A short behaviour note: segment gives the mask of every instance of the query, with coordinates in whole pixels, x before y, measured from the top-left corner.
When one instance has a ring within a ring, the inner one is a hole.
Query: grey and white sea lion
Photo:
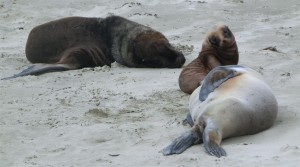
[[[110,16],[104,19],[100,18],[70,17],[57,20],[46,23],[33,28],[29,35],[26,46],[26,56],[29,61],[34,64],[20,73],[6,79],[29,75],[37,75],[49,72],[79,69],[86,67],[92,67],[108,65],[116,61],[121,64],[130,67],[161,68],[179,68],[184,64],[185,60],[183,54],[172,47],[166,37],[161,33],[151,28],[134,22],[118,16]]]
[[[219,157],[226,156],[226,152],[220,145],[222,140],[231,137],[246,135],[252,135],[270,128],[273,124],[277,116],[278,108],[277,100],[270,87],[266,84],[258,73],[248,67],[235,65],[234,65],[216,67],[208,73],[203,82],[192,94],[190,97],[189,106],[189,113],[187,117],[188,123],[192,126],[191,130],[185,133],[175,140],[167,147],[162,150],[164,155],[179,154],[186,150],[189,147],[197,143],[204,143],[205,150],[210,154]]]
[[[199,86],[201,82],[208,73],[214,68],[218,66],[225,65],[237,65],[239,57],[238,48],[233,34],[229,28],[225,25],[220,25],[213,28],[207,35],[202,45],[202,49],[197,58],[184,67],[180,74],[179,79],[179,86],[182,91],[186,93],[190,94]]]

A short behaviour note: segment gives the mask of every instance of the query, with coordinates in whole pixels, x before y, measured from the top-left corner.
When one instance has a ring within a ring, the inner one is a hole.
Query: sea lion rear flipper
[[[203,82],[201,88],[199,95],[199,99],[200,101],[204,101],[208,96],[210,93],[214,91],[214,89],[218,88],[222,83],[229,79],[234,77],[238,75],[238,72],[232,68],[224,66],[220,66],[216,67],[211,71],[208,73]]]
[[[183,134],[179,137],[174,140],[171,144],[162,150],[162,152],[164,155],[179,154],[181,153],[191,146],[195,144],[201,140],[201,136],[195,131],[193,130],[191,130]]]
[[[1,80],[13,79],[14,78],[23,76],[32,75],[38,75],[49,72],[60,71],[70,70],[72,68],[68,68],[67,65],[61,64],[36,64],[29,67],[21,72],[10,77],[2,78]]]
[[[221,140],[219,135],[215,133],[217,131],[213,130],[215,131],[209,131],[211,132],[204,131],[203,134],[203,140],[204,146],[206,150],[209,154],[220,158],[222,156],[226,156],[226,152],[222,147],[218,145],[216,140],[219,138]]]

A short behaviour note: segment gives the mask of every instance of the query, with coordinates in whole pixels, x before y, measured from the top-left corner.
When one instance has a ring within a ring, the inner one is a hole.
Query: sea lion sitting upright
[[[261,76],[256,72],[248,67],[235,65],[228,66],[219,66],[210,71],[203,81],[202,85],[195,90],[190,97],[189,106],[188,122],[192,127],[192,129],[173,141],[171,144],[162,151],[164,155],[177,154],[181,153],[194,144],[203,142],[206,150],[209,154],[219,157],[226,156],[225,150],[220,146],[222,139],[238,136],[254,134],[270,128],[273,124],[276,118],[278,110],[278,106],[277,101],[270,87],[263,81]]]
[[[92,67],[108,65],[109,66],[115,61],[123,65],[130,67],[168,68],[179,68],[184,64],[185,60],[183,54],[172,47],[164,35],[150,28],[118,16],[110,16],[104,19],[100,18],[70,17],[57,20],[46,23],[33,28],[29,35],[26,46],[26,58],[32,63],[36,63],[18,74],[4,79],[8,79],[28,75],[37,75],[49,72],[55,71],[72,70],[87,67]]]
[[[202,49],[197,58],[187,65],[183,69],[180,74],[179,79],[179,86],[182,91],[186,93],[190,94],[199,86],[201,82],[208,73],[210,71],[214,68],[218,66],[225,65],[237,65],[239,57],[238,50],[234,35],[228,27],[224,25],[219,25],[209,32],[206,37],[202,45]]]
[[[183,54],[175,49],[173,46],[171,46],[167,38],[161,33],[151,28],[118,16],[110,16],[103,20],[102,24],[106,25],[108,37],[111,41],[109,43],[109,47],[111,48],[114,59],[120,64],[124,65],[128,67],[149,68],[178,68],[182,66],[185,62],[185,58]]]

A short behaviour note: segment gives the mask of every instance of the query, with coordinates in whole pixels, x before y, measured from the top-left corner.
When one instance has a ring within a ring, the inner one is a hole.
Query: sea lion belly
[[[277,115],[278,109],[278,105],[275,96],[269,86],[265,83],[260,75],[253,70],[245,66],[233,65],[216,67],[206,75],[200,86],[194,91],[190,97],[189,106],[190,113],[187,116],[186,120],[191,125],[192,129],[186,132],[174,140],[170,145],[163,149],[163,155],[179,154],[186,150],[189,147],[195,144],[203,142],[205,150],[211,155],[219,157],[227,155],[226,151],[220,146],[223,139],[231,137],[254,134],[260,132],[269,128],[273,125]]]
[[[201,102],[198,97],[201,86],[191,95],[189,107],[191,116],[195,123],[205,126],[208,122],[207,119],[214,119],[215,124],[221,128],[222,138],[254,134],[267,129],[272,126],[277,115],[277,101],[272,91],[268,85],[257,76],[250,73],[244,73],[228,80],[222,84],[211,93],[210,93],[205,101]]]

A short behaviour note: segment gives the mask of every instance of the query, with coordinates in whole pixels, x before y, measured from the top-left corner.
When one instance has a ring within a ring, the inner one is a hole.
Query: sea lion
[[[6,79],[29,75],[39,75],[48,72],[68,70],[78,69],[86,67],[92,67],[108,65],[115,61],[109,49],[106,44],[106,40],[102,34],[101,24],[102,18],[69,17],[57,20],[48,22],[35,27],[30,31],[27,41],[25,51],[27,59],[34,64],[20,73]]]
[[[185,59],[182,53],[174,49],[164,35],[150,28],[118,16],[110,16],[106,18],[69,17],[57,20],[46,23],[33,28],[29,35],[26,45],[26,58],[32,63],[36,63],[18,74],[4,79],[8,79],[21,76],[42,74],[48,72],[70,70],[78,69],[86,67],[92,67],[108,65],[116,61],[121,64],[130,67],[161,68],[179,68],[184,64]]]
[[[192,127],[192,129],[173,141],[171,144],[162,151],[164,155],[179,154],[181,153],[194,144],[203,142],[206,150],[209,154],[219,157],[226,156],[225,150],[220,146],[222,139],[238,136],[255,134],[271,127],[277,117],[278,107],[277,101],[270,87],[266,84],[258,73],[251,69],[245,66],[233,65],[227,66],[218,66],[208,73],[201,85],[194,91],[190,97],[189,106],[189,113],[187,117],[187,121]]]
[[[166,67],[171,68],[178,68],[182,66],[185,62],[185,58],[183,54],[175,49],[173,46],[171,46],[167,38],[161,33],[151,28],[118,16],[111,16],[105,19],[101,22],[107,27],[107,32],[110,36],[109,39],[112,39],[109,44],[109,47],[112,51],[112,55],[117,62],[128,67],[149,68],[162,68]]]
[[[237,65],[239,58],[238,48],[233,34],[229,28],[225,25],[220,25],[213,28],[207,35],[202,45],[202,49],[197,58],[195,59],[186,66],[185,66],[181,72],[178,80],[180,89],[184,92],[190,94],[199,86],[201,82],[208,73],[210,71],[214,68],[218,66],[225,65]]]

